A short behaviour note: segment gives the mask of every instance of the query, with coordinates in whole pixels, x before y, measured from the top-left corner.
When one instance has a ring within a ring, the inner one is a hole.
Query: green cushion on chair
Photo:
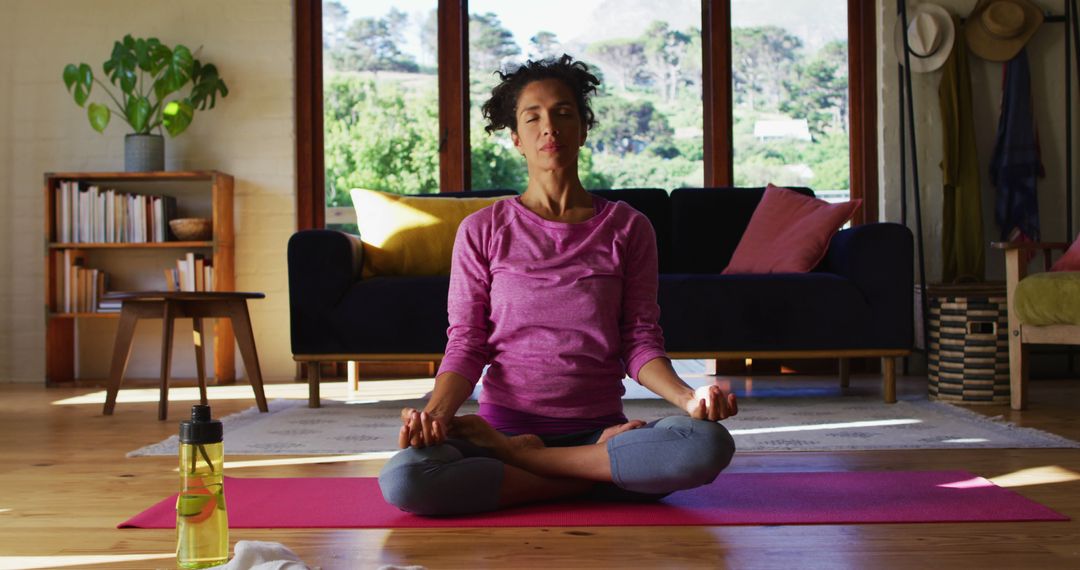
[[[1080,272],[1046,272],[1028,276],[1019,282],[1015,295],[1015,308],[1019,321],[1023,324],[1036,326],[1057,325],[1080,325]]]

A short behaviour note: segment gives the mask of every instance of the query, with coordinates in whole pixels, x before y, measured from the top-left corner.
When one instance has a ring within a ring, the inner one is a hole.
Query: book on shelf
[[[214,291],[214,269],[208,259],[202,254],[187,252],[184,257],[176,260],[176,267],[164,269],[164,273],[167,291]]]
[[[122,307],[122,301],[115,299],[101,299],[98,303],[98,308],[97,312],[104,313],[119,313]]]
[[[56,294],[55,305],[57,312],[68,313],[88,313],[99,312],[101,300],[108,289],[108,277],[107,273],[99,269],[88,267],[86,253],[81,250],[68,249],[64,251],[62,256],[58,256],[60,266],[58,272],[60,278]]]
[[[177,199],[172,196],[126,193],[73,180],[63,180],[55,190],[55,240],[62,243],[156,243],[171,241],[167,223],[177,217]]]

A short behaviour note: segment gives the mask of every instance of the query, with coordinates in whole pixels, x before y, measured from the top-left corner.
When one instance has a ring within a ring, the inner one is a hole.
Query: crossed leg
[[[618,499],[641,500],[645,497],[657,498],[673,491],[709,483],[729,462],[734,449],[730,436],[720,424],[682,417],[666,418],[647,428],[639,421],[613,426],[604,431],[596,443],[564,447],[545,447],[542,440],[535,435],[505,436],[476,415],[455,418],[450,434],[459,444],[444,444],[422,449],[406,449],[390,460],[380,475],[380,484],[387,501],[405,510],[419,514],[458,514],[496,509],[513,505],[580,495],[596,490]]]
[[[639,420],[606,428],[596,443],[569,447],[546,447],[541,439],[534,435],[507,436],[496,430],[479,416],[469,415],[455,418],[452,433],[482,447],[492,450],[496,457],[505,463],[503,479],[499,495],[499,507],[581,495],[594,487],[596,482],[612,482],[610,463],[606,442],[615,435],[646,425]]]

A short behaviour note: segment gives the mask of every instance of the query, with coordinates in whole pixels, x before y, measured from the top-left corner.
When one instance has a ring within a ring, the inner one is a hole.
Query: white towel
[[[211,567],[217,570],[312,570],[296,554],[283,544],[276,542],[240,540],[236,544],[233,558],[227,564]]]

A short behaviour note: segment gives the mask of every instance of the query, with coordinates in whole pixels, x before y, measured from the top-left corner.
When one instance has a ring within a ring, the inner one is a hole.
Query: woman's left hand
[[[692,418],[701,420],[716,421],[725,419],[738,414],[738,408],[735,393],[727,394],[718,386],[712,385],[697,388],[694,392],[693,397],[686,403],[686,410]]]

